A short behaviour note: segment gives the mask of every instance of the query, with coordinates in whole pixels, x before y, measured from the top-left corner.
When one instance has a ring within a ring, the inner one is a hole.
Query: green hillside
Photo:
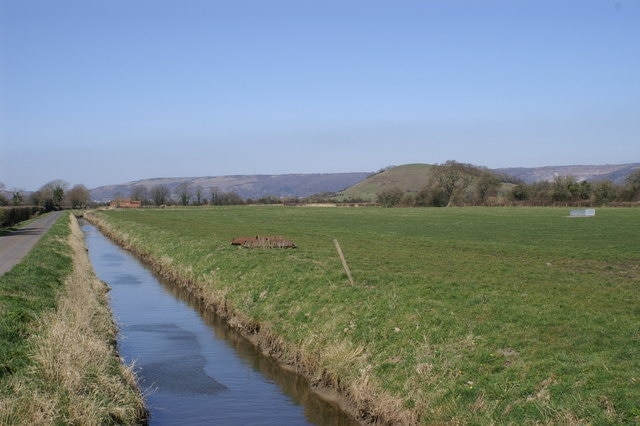
[[[418,193],[427,183],[429,178],[432,165],[416,163],[417,164],[409,164],[393,167],[371,176],[351,187],[341,192],[338,197],[341,200],[353,199],[375,201],[376,195],[384,190],[397,187],[405,192]]]
[[[432,174],[434,165],[418,163],[409,164],[391,167],[368,177],[355,185],[339,193],[336,197],[336,201],[347,201],[351,200],[373,202],[377,202],[377,195],[387,190],[397,188],[407,194],[415,196],[427,187]],[[512,189],[514,185],[512,183],[502,182],[496,190],[495,196],[502,198],[506,196]],[[468,192],[474,192],[473,186]]]

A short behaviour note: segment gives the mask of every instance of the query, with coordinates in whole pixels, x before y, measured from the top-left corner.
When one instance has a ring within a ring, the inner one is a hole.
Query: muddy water
[[[145,394],[152,424],[276,425],[352,425],[357,424],[332,404],[322,400],[310,392],[307,383],[298,376],[281,369],[270,360],[264,357],[248,342],[236,334],[215,317],[200,312],[197,305],[171,287],[164,284],[134,257],[103,236],[93,225],[82,222],[91,261],[99,278],[110,285],[110,304],[119,325],[118,345],[120,353],[128,364],[134,362],[141,388]]]

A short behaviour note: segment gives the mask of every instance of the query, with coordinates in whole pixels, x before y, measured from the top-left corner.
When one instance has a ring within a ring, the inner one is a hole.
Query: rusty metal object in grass
[[[280,236],[256,236],[254,237],[237,237],[233,238],[231,244],[234,245],[239,245],[246,248],[295,248],[297,247],[295,243]]]

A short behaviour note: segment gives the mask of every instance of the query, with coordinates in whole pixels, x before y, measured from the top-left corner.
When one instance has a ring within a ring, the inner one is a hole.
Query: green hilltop
[[[390,166],[370,176],[358,183],[338,193],[336,197],[337,201],[353,200],[375,202],[379,193],[392,189],[398,189],[408,195],[415,196],[427,187],[431,178],[434,165],[419,163],[413,163],[397,166]],[[506,175],[501,175],[496,173],[496,177],[502,181],[498,189],[498,194],[503,195],[513,187],[513,183],[505,182],[510,179]],[[482,167],[470,165],[469,166],[479,172],[484,170],[491,171]]]

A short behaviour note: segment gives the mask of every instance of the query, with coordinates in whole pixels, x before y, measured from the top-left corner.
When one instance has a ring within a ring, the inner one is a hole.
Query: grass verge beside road
[[[256,207],[207,208],[97,212],[92,217],[120,241],[153,263],[155,268],[198,293],[244,331],[263,336],[260,344],[265,350],[309,375],[312,383],[335,386],[359,408],[361,417],[395,422],[508,423],[632,423],[640,421],[640,218],[638,209],[599,209],[594,218],[567,218],[569,209],[549,208],[371,209]],[[244,249],[229,244],[233,236],[280,235],[297,243],[298,249]],[[342,247],[356,284],[350,286],[332,241],[335,237]]]
[[[121,364],[115,349],[115,329],[106,300],[106,286],[95,277],[84,247],[83,236],[75,218],[70,215],[63,215],[23,261],[0,278],[0,424],[134,424],[144,420],[143,402],[130,371]]]

